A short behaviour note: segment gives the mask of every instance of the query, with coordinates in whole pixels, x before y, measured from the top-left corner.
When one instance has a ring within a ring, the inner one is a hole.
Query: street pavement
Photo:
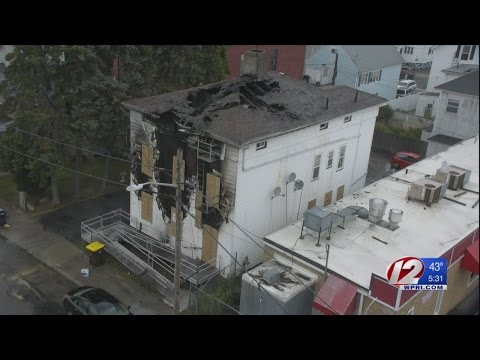
[[[127,305],[131,305],[131,312],[137,315],[157,315],[174,314],[171,306],[165,302],[165,298],[159,293],[146,288],[139,283],[138,279],[133,276],[127,276],[116,267],[109,263],[93,268],[89,263],[89,257],[84,248],[85,244],[74,244],[58,234],[44,229],[37,218],[31,217],[15,209],[6,208],[8,216],[7,220],[10,227],[0,227],[0,234],[7,238],[12,244],[16,245],[53,270],[61,274],[77,286],[89,285],[102,288],[109,292]],[[88,278],[83,277],[80,271],[84,268],[88,268],[91,272]],[[60,301],[57,294],[56,302]]]
[[[57,272],[50,269],[25,251],[9,242],[8,239],[0,235],[0,315],[60,315],[64,314],[62,303],[64,294],[71,289],[75,287],[75,284]]]

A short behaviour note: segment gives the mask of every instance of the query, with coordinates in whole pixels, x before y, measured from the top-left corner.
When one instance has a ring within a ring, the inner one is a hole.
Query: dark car
[[[404,168],[417,162],[421,160],[422,156],[418,154],[415,153],[402,151],[403,152],[398,152],[392,156],[391,163],[392,167],[396,168],[396,169],[400,168]]]
[[[64,296],[64,307],[67,315],[132,315],[128,308],[116,298],[107,292],[105,290],[88,286],[84,286],[70,291]]]

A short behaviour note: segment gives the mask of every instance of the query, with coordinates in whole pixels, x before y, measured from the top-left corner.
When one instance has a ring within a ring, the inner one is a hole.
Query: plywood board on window
[[[153,195],[148,193],[142,190],[141,195],[141,211],[142,219],[152,223],[153,211]]]
[[[333,191],[330,191],[325,194],[324,207],[325,205],[325,207],[331,204],[332,203],[332,199]]]
[[[308,209],[314,208],[316,205],[316,199],[314,199],[308,202]]]
[[[221,181],[220,177],[212,173],[207,173],[206,199],[209,206],[213,206],[216,208],[220,207],[219,206],[220,196],[220,185]]]
[[[142,144],[142,165],[141,169],[142,173],[150,177],[153,177],[153,148],[150,146],[146,144]]]
[[[344,194],[344,185],[341,186],[337,188],[337,192],[336,199],[337,201],[343,198]]]
[[[202,240],[202,255],[201,259],[206,262],[214,261],[212,262],[215,267],[215,260],[217,256],[218,240],[218,230],[205,224],[204,226]]]

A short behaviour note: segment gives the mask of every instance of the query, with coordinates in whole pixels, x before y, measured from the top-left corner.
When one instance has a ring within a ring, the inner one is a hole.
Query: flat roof
[[[357,90],[346,86],[338,86],[323,88],[274,72],[269,72],[264,79],[257,80],[250,76],[245,76],[195,88],[127,101],[122,103],[125,107],[153,116],[152,122],[176,121],[190,128],[195,132],[204,132],[221,141],[237,146],[262,140],[320,123],[386,103],[386,99],[360,91],[356,97]],[[328,109],[325,107],[328,98]]]
[[[346,222],[343,229],[338,227],[332,228],[331,239],[326,241],[327,231],[323,232],[320,241],[320,247],[315,246],[319,234],[304,227],[304,238],[300,239],[302,219],[265,237],[265,243],[291,258],[293,254],[297,258],[323,271],[326,260],[326,244],[329,243],[328,271],[339,275],[357,284],[365,289],[369,288],[372,272],[385,279],[387,267],[394,261],[402,256],[435,257],[441,256],[479,226],[479,205],[472,207],[479,198],[478,194],[470,192],[454,197],[463,191],[446,190],[445,196],[466,204],[465,206],[442,198],[438,203],[433,203],[430,208],[422,202],[414,200],[407,201],[407,193],[412,182],[427,175],[433,175],[445,160],[448,165],[455,165],[471,171],[470,180],[463,188],[479,192],[479,139],[471,138],[451,147],[445,151],[416,163],[339,200],[327,207],[334,212],[353,205],[368,208],[370,198],[381,198],[389,202],[383,219],[388,220],[389,209],[399,209],[403,211],[403,217],[398,229],[392,231],[377,225],[373,227],[369,221],[357,217]]]

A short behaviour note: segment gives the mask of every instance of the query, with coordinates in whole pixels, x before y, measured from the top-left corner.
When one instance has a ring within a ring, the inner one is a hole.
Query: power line
[[[263,288],[264,290],[275,302],[287,315],[289,315],[288,311],[279,303],[275,297],[271,294],[262,286],[260,281],[259,281],[247,271],[246,272],[257,284],[259,288]],[[241,267],[244,267],[240,263],[215,237],[212,233],[205,229],[204,230],[218,243],[216,244],[220,245],[225,252]],[[195,221],[197,221],[196,217],[184,206],[182,205],[184,211],[188,213]]]
[[[135,164],[159,170],[167,171],[171,172],[172,170],[169,169],[156,167],[152,165],[143,164],[139,162],[134,161],[116,157],[104,154],[91,150],[83,148],[57,140],[39,135],[17,127],[12,125],[5,125],[8,127],[30,135],[39,138],[69,147],[75,149],[79,150],[96,155],[105,157],[129,163],[130,164]]]
[[[126,184],[115,181],[99,177],[86,173],[81,172],[58,164],[55,164],[46,160],[29,155],[16,150],[10,148],[0,144],[0,147],[16,153],[27,157],[36,160],[43,162],[49,165],[61,168],[76,173],[89,177],[99,180],[108,182],[112,183],[116,185],[120,185],[124,188]]]
[[[274,257],[274,253],[269,253],[264,247],[260,245],[248,234],[247,234],[246,230],[241,227],[232,220],[233,219],[228,218],[228,216],[218,209],[222,215],[224,215],[226,219],[231,222],[241,231],[253,242],[263,251],[270,257]],[[336,310],[334,309],[321,298],[316,294],[314,290],[312,290],[304,283],[293,273],[290,270],[286,265],[284,265],[277,261],[278,264],[282,267],[290,274],[303,286],[309,291],[316,297],[318,298],[328,306],[331,310],[336,312]],[[204,197],[208,204],[208,200],[207,198],[202,192],[197,189],[202,196]],[[254,235],[260,238],[259,236],[252,233]],[[293,259],[293,254],[292,256],[292,261]],[[217,240],[218,244],[221,244],[218,242]]]

